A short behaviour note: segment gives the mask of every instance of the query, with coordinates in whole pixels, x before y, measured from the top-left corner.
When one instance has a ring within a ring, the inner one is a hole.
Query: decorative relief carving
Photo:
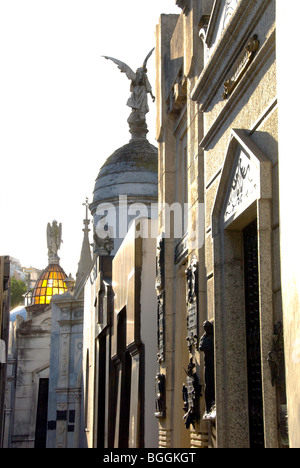
[[[80,362],[81,362],[82,356],[83,343],[81,338],[77,338],[79,339],[75,339],[74,348],[74,370],[75,372],[77,368]]]
[[[70,335],[68,334],[64,334],[62,335],[61,336],[61,340],[60,347],[61,345],[60,353],[61,357],[60,364],[60,377],[64,377],[68,375],[69,359],[69,341]]]
[[[165,280],[164,268],[165,260],[165,240],[163,237],[159,237],[157,245],[156,266],[156,279],[157,301],[157,361],[160,362],[164,361],[165,337],[165,292],[164,294]]]
[[[238,160],[236,171],[233,179],[230,193],[224,217],[224,222],[228,221],[230,217],[234,215],[242,205],[250,201],[253,196],[257,193],[257,185],[258,175],[257,170],[253,163],[249,159],[242,151]]]
[[[240,80],[245,73],[247,69],[250,65],[255,55],[259,48],[260,44],[257,35],[254,35],[248,42],[243,51],[237,60],[237,64],[233,73],[232,77],[227,79],[224,84],[224,91],[222,95],[223,99],[227,99],[230,96]]]
[[[157,247],[156,264],[156,289],[160,291],[164,288],[164,267],[165,247],[165,239],[161,237],[158,241]]]
[[[226,0],[225,5],[224,11],[224,15],[223,30],[226,27],[238,4],[239,0]]]
[[[156,405],[155,412],[155,417],[160,418],[164,418],[165,416],[165,375],[163,374],[157,374],[155,381],[155,392],[156,396],[155,405]]]
[[[47,318],[49,319],[44,320],[41,325],[41,327],[44,331],[45,330],[51,329],[51,318]]]
[[[157,300],[158,298],[157,313],[157,323],[158,321],[157,334],[158,345],[157,356],[157,361],[159,362],[163,362],[165,357],[164,350],[165,352],[165,304],[164,295],[165,297],[164,291],[158,295]]]
[[[274,327],[273,343],[272,348],[268,355],[267,359],[270,367],[271,373],[272,384],[274,387],[279,378],[280,374],[281,364],[283,360],[284,354],[283,330],[283,326],[282,322],[278,322]]]
[[[186,428],[189,429],[191,425],[195,428],[195,423],[199,421],[200,417],[200,408],[199,401],[201,394],[201,386],[198,379],[195,369],[196,366],[193,361],[193,359],[191,356],[187,371],[186,369],[187,379],[186,384],[183,384],[182,394],[184,403],[183,411],[184,410],[186,414],[182,417],[185,422]]]
[[[214,326],[212,322],[206,321],[203,326],[206,333],[200,339],[199,351],[204,352],[205,358],[205,390],[206,412],[203,419],[209,419],[209,414],[215,411],[214,404],[215,406],[215,389],[214,366]]]
[[[167,111],[171,118],[176,120],[180,114],[183,108],[187,101],[187,80],[183,73],[181,68],[173,85],[170,93],[167,100]]]
[[[186,273],[187,285],[186,301],[187,307],[187,332],[188,330],[187,340],[190,353],[194,345],[196,349],[198,345],[198,261],[196,257],[194,257],[185,272]]]

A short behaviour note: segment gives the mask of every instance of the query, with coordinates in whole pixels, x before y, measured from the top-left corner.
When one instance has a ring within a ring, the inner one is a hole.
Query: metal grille
[[[255,221],[248,226],[244,231],[244,259],[245,281],[245,297],[247,340],[248,383],[249,418],[250,430],[250,444],[251,448],[264,448],[263,402],[262,397],[262,382],[261,359],[260,328],[259,297],[258,257],[257,238],[257,222]]]

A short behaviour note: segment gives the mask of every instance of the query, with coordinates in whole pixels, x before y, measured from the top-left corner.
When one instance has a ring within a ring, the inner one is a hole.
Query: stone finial
[[[66,285],[69,292],[73,292],[75,284],[76,283],[74,279],[71,274],[71,272],[67,278],[66,277],[64,281]]]

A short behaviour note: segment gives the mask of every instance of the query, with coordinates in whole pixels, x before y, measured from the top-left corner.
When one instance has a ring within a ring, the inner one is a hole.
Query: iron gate
[[[257,234],[257,221],[253,221],[244,231],[244,262],[245,284],[246,334],[247,332],[247,354],[248,376],[248,391],[249,413],[250,435],[250,448],[264,448],[264,431],[263,410],[262,387],[261,352],[260,334],[259,289],[258,257]]]

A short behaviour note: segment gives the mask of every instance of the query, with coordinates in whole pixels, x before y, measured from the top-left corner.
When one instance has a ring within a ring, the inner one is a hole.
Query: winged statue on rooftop
[[[139,112],[142,116],[149,112],[148,101],[147,96],[148,92],[151,96],[154,103],[156,97],[153,95],[151,86],[147,76],[147,63],[154,50],[154,47],[148,54],[145,59],[143,63],[142,67],[138,68],[135,73],[126,63],[112,57],[104,56],[105,59],[113,61],[117,65],[121,72],[126,74],[127,78],[131,81],[130,92],[131,90],[131,95],[127,102],[127,105],[132,108],[132,112]]]
[[[56,220],[54,220],[52,224],[48,223],[47,228],[47,241],[48,253],[49,263],[57,263],[59,260],[57,253],[60,248],[62,242],[62,224],[58,224]]]

